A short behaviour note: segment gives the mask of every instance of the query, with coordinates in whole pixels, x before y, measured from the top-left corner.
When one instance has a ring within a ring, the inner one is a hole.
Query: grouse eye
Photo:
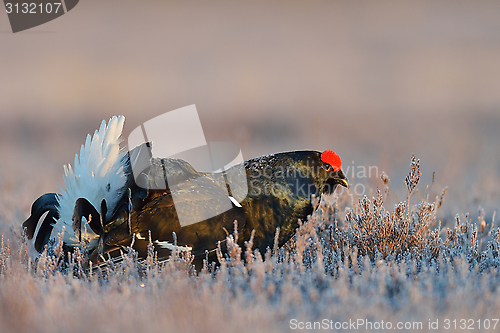
[[[328,172],[332,170],[332,166],[330,164],[326,163],[325,163],[321,166]]]

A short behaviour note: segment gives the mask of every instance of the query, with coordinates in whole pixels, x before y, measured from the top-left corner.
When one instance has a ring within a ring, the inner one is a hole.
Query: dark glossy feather
[[[197,172],[188,162],[178,159],[151,159],[149,143],[134,149],[124,157],[127,177],[126,190],[120,192],[121,197],[115,207],[103,207],[112,211],[111,218],[96,219],[91,228],[100,236],[91,258],[97,258],[100,254],[131,245],[134,233],[137,238],[134,246],[142,257],[147,255],[146,245],[150,234],[153,242],[160,242],[172,248],[175,242],[184,248],[190,247],[194,255],[202,259],[207,251],[212,253],[219,243],[224,243],[228,233],[233,231],[234,220],[238,221],[241,242],[250,238],[251,231],[255,230],[254,246],[264,253],[267,247],[273,247],[276,228],[280,228],[278,242],[280,247],[294,235],[299,219],[304,220],[313,212],[311,197],[333,192],[338,184],[348,186],[342,171],[334,171],[321,160],[321,153],[316,151],[285,152],[252,159],[245,162],[244,167],[235,166],[219,174]],[[53,210],[55,206],[52,194],[40,197],[33,205],[32,215],[24,224],[30,238],[40,216],[47,210]],[[89,214],[99,214],[87,206],[85,202],[77,200],[75,208],[76,221]],[[228,195],[232,196],[230,209],[216,216],[207,219],[203,218],[211,208],[221,208],[228,203]],[[190,220],[200,222],[182,226],[175,208],[188,207],[187,214]],[[38,243],[44,245],[48,240],[51,225],[44,222],[41,237]],[[246,178],[246,186],[234,186],[233,182],[244,171]],[[133,177],[132,166],[142,165],[143,171]],[[157,247],[160,257],[169,255],[170,251]]]

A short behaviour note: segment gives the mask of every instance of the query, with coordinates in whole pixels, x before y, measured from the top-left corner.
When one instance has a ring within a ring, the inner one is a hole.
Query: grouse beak
[[[347,180],[347,179],[343,173],[342,170],[339,169],[337,173],[337,177],[334,177],[334,183],[338,184],[348,189],[349,189],[349,184]]]
[[[347,180],[348,179],[342,178],[338,178],[340,179],[336,179],[337,183],[346,188],[349,189],[349,184]]]
[[[348,189],[349,188],[349,184],[346,177],[340,169],[333,174],[331,178],[330,178],[326,181],[325,186],[323,190],[323,193],[327,194],[331,194],[334,192],[337,187],[337,185],[340,185]]]

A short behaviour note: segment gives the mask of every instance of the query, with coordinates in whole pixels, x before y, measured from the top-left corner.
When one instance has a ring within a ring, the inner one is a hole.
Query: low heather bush
[[[472,320],[474,329],[484,329],[485,320],[499,319],[500,299],[497,286],[500,282],[500,230],[484,220],[484,212],[480,209],[477,223],[471,221],[467,215],[456,217],[452,228],[442,228],[437,213],[444,200],[446,188],[431,202],[429,186],[421,198],[417,191],[420,175],[419,161],[412,156],[410,173],[405,180],[406,199],[387,209],[384,202],[389,195],[388,178],[384,172],[381,177],[383,190],[377,188],[374,197],[357,198],[346,192],[314,203],[319,207],[307,221],[300,222],[295,237],[281,248],[275,246],[264,255],[253,248],[253,239],[240,240],[236,221],[233,233],[227,236],[227,253],[217,250],[218,263],[205,263],[199,272],[195,271],[191,253],[176,251],[165,261],[158,260],[151,243],[146,260],[139,260],[132,245],[123,251],[119,259],[108,259],[97,267],[86,264],[84,253],[63,254],[61,241],[48,249],[35,262],[29,258],[24,238],[19,237],[19,253],[12,253],[9,244],[2,239],[0,257],[0,325],[7,330],[51,332],[100,330],[104,327],[110,330],[187,331],[223,332],[288,331],[300,322],[336,323],[363,320],[366,325],[356,326],[358,331],[373,331],[373,323],[408,323],[410,330],[431,331],[429,324],[437,320],[442,330],[447,320]]]

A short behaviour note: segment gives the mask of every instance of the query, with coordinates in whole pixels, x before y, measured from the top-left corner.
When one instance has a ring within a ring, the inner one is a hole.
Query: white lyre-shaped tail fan
[[[73,166],[69,165],[64,167],[64,189],[60,188],[61,194],[57,196],[58,208],[60,217],[55,226],[52,235],[60,233],[65,226],[64,238],[65,244],[78,246],[79,242],[72,228],[72,220],[76,199],[85,198],[99,211],[101,202],[105,198],[108,208],[108,214],[110,214],[123,193],[127,178],[124,170],[123,157],[126,152],[120,148],[121,136],[125,119],[124,116],[114,116],[109,120],[108,124],[103,120],[99,129],[94,132],[93,136],[87,135],[85,144],[81,146],[80,155],[76,154]],[[82,236],[91,239],[99,237],[89,227],[82,226]]]

